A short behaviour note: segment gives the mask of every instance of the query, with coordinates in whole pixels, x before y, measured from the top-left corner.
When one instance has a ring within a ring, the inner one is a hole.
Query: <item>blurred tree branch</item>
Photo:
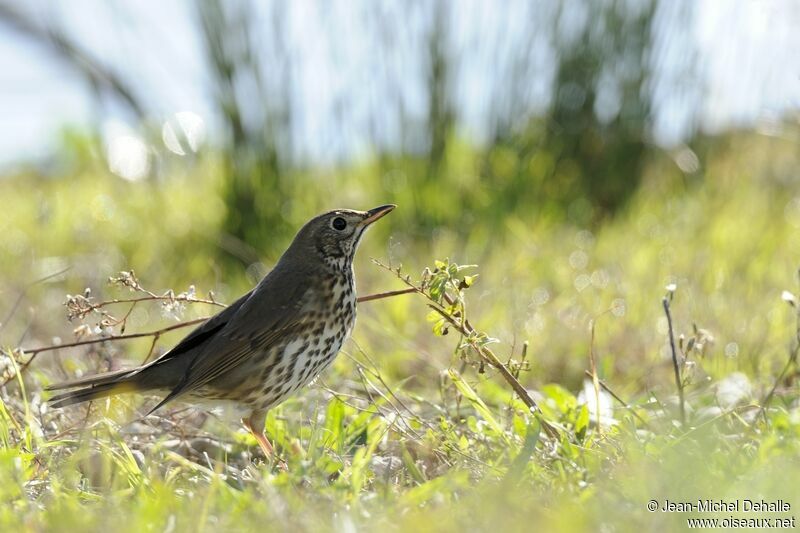
[[[243,0],[238,1],[202,0],[196,4],[199,30],[214,94],[214,102],[225,125],[224,152],[225,183],[222,195],[228,208],[222,226],[223,233],[221,240],[229,258],[246,263],[251,254],[240,254],[242,247],[277,252],[280,242],[274,236],[289,233],[290,229],[283,213],[284,203],[290,199],[288,168],[292,153],[292,83],[290,72],[292,53],[286,41],[286,6],[279,3],[263,5]],[[266,36],[254,30],[259,8],[267,9],[268,30]]]
[[[0,21],[42,46],[78,74],[87,80],[96,91],[110,95],[122,103],[135,115],[138,120],[143,120],[146,116],[146,111],[144,106],[134,90],[113,70],[80,46],[77,42],[65,33],[53,27],[47,27],[39,24],[28,15],[13,7],[8,2],[0,1]]]

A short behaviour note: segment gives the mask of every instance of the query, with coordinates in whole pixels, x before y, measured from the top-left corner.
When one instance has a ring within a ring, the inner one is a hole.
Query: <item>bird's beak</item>
[[[367,216],[359,225],[363,226],[367,226],[371,224],[384,216],[390,212],[397,206],[393,204],[386,204],[367,211]]]

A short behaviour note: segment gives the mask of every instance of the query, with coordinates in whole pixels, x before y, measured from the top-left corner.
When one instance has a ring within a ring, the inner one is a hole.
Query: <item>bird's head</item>
[[[386,204],[367,211],[360,211],[344,209],[339,209],[324,213],[310,220],[297,234],[290,248],[306,257],[310,256],[316,258],[333,269],[342,270],[350,266],[360,240],[370,225],[392,211],[396,206],[392,204]]]

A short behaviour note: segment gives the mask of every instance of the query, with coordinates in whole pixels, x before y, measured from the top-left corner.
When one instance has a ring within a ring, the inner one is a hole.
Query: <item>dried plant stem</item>
[[[24,286],[17,296],[14,303],[4,319],[0,324],[0,332],[4,329],[16,312],[24,299],[29,289],[35,285],[54,278],[63,274],[69,270],[69,266],[53,273],[49,274],[31,282]]]
[[[679,398],[679,403],[681,423],[685,424],[686,420],[685,407],[685,401],[683,383],[681,377],[680,364],[678,360],[677,352],[674,337],[673,325],[670,308],[670,298],[666,296],[662,299],[662,304],[666,315],[668,326],[668,332],[672,358],[675,380]]]
[[[27,349],[20,349],[23,353],[35,355],[41,352],[93,344],[110,341],[115,341],[146,337],[153,337],[157,338],[167,332],[205,322],[210,317],[199,318],[179,323],[154,331],[110,336],[99,338]],[[404,289],[402,290],[373,294],[358,298],[358,302],[366,302],[414,292],[414,289]],[[156,296],[124,300],[115,300],[94,305],[98,307],[112,303],[129,303],[148,300],[163,300],[169,298]],[[225,307],[225,305],[211,300],[200,300],[180,298],[176,297],[172,299],[194,303],[205,303]]]
[[[470,343],[473,347],[489,364],[497,369],[501,375],[525,404],[530,409],[541,413],[541,409],[525,388],[491,350],[474,342],[470,341]],[[466,337],[470,339],[470,334],[474,332],[471,327],[469,329],[436,305],[430,304],[428,306],[440,315],[461,333]],[[551,438],[557,439],[559,435],[557,429],[546,420],[541,419],[542,427]]]
[[[60,349],[111,341],[125,340],[144,337],[159,336],[167,332],[201,323],[206,321],[209,317],[203,317],[171,325],[155,331],[120,335],[113,335],[105,337],[56,345],[52,345],[29,349],[22,349],[21,351],[28,354],[35,355],[42,352]]]
[[[156,333],[152,338],[151,346],[146,356],[141,364],[143,365],[147,363],[155,352],[156,345],[159,339],[160,339],[161,333]]]
[[[356,298],[358,303],[367,302],[375,300],[382,299],[395,296],[417,292],[415,288],[408,288],[404,289],[373,294]]]
[[[457,320],[440,307],[439,303],[421,288],[413,283],[409,276],[401,276],[399,268],[395,269],[379,261],[372,259],[375,264],[393,273],[404,283],[408,286],[407,293],[416,292],[429,300],[428,306],[441,316],[466,338],[470,339],[475,330],[466,318]],[[483,359],[498,370],[501,375],[528,408],[541,414],[541,410],[538,405],[528,392],[509,370],[491,350],[473,340],[469,340],[471,345]],[[545,419],[541,418],[541,424],[548,436],[554,439],[559,439],[559,434],[557,428]],[[445,292],[442,299],[450,305],[454,305],[455,300]]]
[[[626,409],[645,426],[649,426],[646,420],[639,415],[633,408],[632,406],[625,401],[608,386],[605,382],[587,369],[584,374],[595,382],[605,391]]]
[[[795,363],[797,355],[797,349],[794,349],[788,360],[780,373],[776,378],[771,388],[761,403],[759,411],[759,415],[763,416],[768,423],[766,412],[768,406],[775,394],[779,385],[786,377],[790,369]]]
[[[595,330],[596,320],[592,318],[590,327],[591,331],[590,352],[590,364],[591,372],[590,376],[592,380],[595,395],[596,417],[596,421],[598,434],[602,436],[602,431],[600,405],[600,385],[597,370],[597,366],[595,348]]]
[[[147,296],[123,299],[116,299],[100,302],[96,304],[91,304],[91,309],[99,309],[114,304],[131,303],[135,304],[140,302],[149,301],[162,301],[177,302],[198,303],[212,305],[220,307],[228,307],[224,304],[211,299],[200,299],[187,296],[177,295],[178,296],[148,294]]]
[[[161,335],[170,331],[183,328],[204,322],[209,318],[205,317],[175,324],[158,330],[148,332],[118,335],[113,335],[106,337],[91,339],[62,344],[45,346],[28,349],[20,349],[16,351],[30,355],[27,361],[19,365],[19,372],[25,371],[34,360],[39,353],[61,349],[94,344],[110,341],[116,341],[147,337],[153,337],[154,339],[148,354],[148,359],[152,354],[155,343]],[[4,386],[12,380],[13,376],[0,384],[0,386]]]
[[[780,383],[782,383],[791,368],[797,364],[798,356],[800,353],[800,308],[796,312],[796,319],[795,336],[793,345],[790,349],[788,359],[782,370],[774,382],[771,388],[761,403],[759,414],[763,417],[768,425],[768,418],[766,412],[768,406],[775,394]]]

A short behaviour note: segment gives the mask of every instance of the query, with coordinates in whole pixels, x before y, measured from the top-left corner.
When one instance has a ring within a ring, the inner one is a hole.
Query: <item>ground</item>
[[[215,312],[213,304],[191,302],[199,299],[229,302],[251,285],[258,272],[221,268],[208,258],[221,208],[214,194],[213,171],[199,177],[179,176],[158,185],[126,183],[96,170],[30,187],[30,176],[9,177],[0,183],[0,196],[13,199],[0,222],[3,312],[0,406],[0,529],[5,530],[321,530],[386,529],[459,530],[633,530],[689,527],[688,519],[748,519],[793,520],[800,505],[800,417],[797,376],[800,221],[796,149],[781,140],[746,135],[706,161],[702,177],[690,176],[676,185],[665,162],[652,165],[640,191],[624,212],[590,230],[533,213],[513,213],[489,231],[476,222],[468,233],[442,230],[429,239],[412,238],[399,205],[399,222],[368,234],[355,265],[360,295],[416,287],[421,291],[360,304],[356,330],[332,369],[306,391],[268,413],[267,432],[286,468],[262,458],[253,438],[223,416],[178,405],[145,419],[140,417],[156,399],[128,396],[59,411],[48,409],[43,386],[77,374],[135,364],[178,341],[181,331],[37,352],[32,348],[159,330]],[[106,282],[131,270],[155,298],[94,308],[99,302],[148,296],[125,281]],[[738,505],[738,510],[717,512],[660,510],[709,500]],[[745,510],[745,500],[790,505],[773,512]]]

